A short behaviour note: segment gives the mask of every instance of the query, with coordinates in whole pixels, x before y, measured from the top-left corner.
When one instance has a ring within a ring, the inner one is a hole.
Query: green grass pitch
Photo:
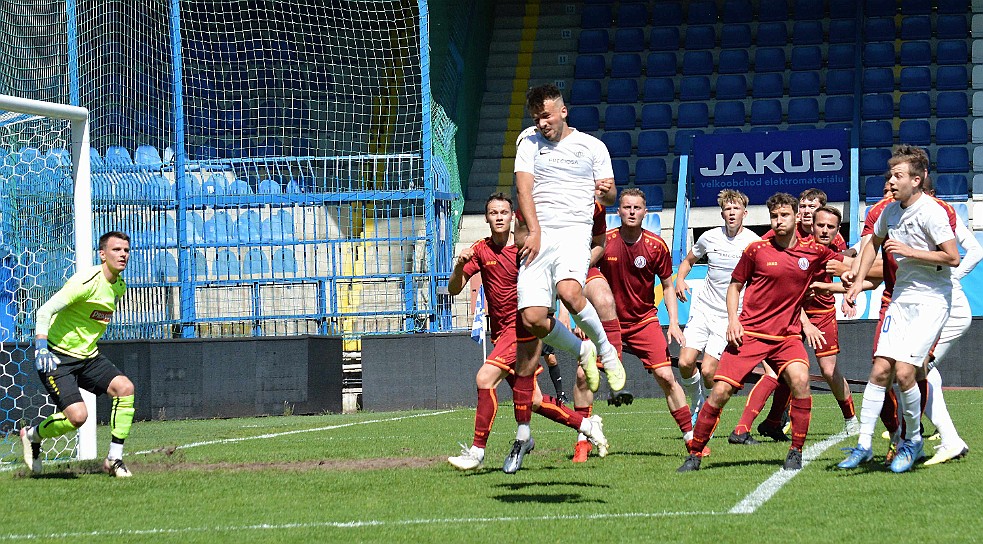
[[[99,472],[100,463],[48,464],[44,475],[30,478],[21,466],[0,473],[0,542],[396,542],[773,542],[968,541],[978,539],[983,493],[983,433],[976,421],[983,399],[981,391],[950,391],[945,394],[955,422],[972,450],[967,458],[934,467],[918,466],[909,474],[894,475],[880,465],[888,442],[875,435],[875,462],[868,470],[840,471],[833,467],[843,456],[838,448],[855,444],[853,437],[831,445],[794,477],[741,513],[731,513],[778,473],[788,445],[769,442],[754,447],[727,445],[726,438],[739,416],[745,398],[735,398],[727,408],[701,472],[676,474],[685,456],[682,441],[663,400],[640,400],[630,406],[613,409],[598,403],[612,449],[608,457],[576,465],[570,463],[575,437],[573,432],[535,415],[532,428],[538,444],[517,475],[505,475],[500,469],[515,429],[510,405],[502,405],[488,447],[485,468],[468,474],[455,471],[444,459],[459,452],[458,442],[470,442],[474,410],[281,417],[195,421],[137,422],[127,445],[127,462],[136,476],[117,481]],[[831,395],[816,395],[808,448],[841,431],[842,419]],[[108,430],[100,427],[100,452],[105,448]]]

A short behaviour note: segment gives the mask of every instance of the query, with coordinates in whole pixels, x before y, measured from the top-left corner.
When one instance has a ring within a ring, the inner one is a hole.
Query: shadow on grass
[[[604,484],[597,484],[575,481],[569,481],[565,482],[548,482],[550,483],[537,482],[505,483],[497,484],[495,487],[503,488],[515,491],[521,490],[530,487],[539,488],[557,486],[567,486],[593,488],[608,488],[611,486]]]
[[[573,493],[563,493],[549,494],[544,493],[540,494],[507,494],[490,497],[504,503],[538,503],[543,504],[572,503],[576,504],[583,503],[598,503],[605,504],[605,501],[597,499],[588,499],[579,494]]]

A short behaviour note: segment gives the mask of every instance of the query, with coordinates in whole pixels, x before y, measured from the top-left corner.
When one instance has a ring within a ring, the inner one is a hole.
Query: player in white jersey
[[[626,376],[615,347],[609,342],[597,313],[584,295],[584,286],[590,261],[590,248],[595,196],[598,192],[604,205],[612,205],[616,194],[609,152],[603,142],[567,125],[567,109],[556,85],[548,84],[533,88],[527,93],[527,108],[538,129],[520,141],[517,147],[514,172],[519,209],[526,224],[528,233],[519,254],[520,268],[517,283],[519,310],[523,324],[534,337],[517,339],[516,376],[513,397],[517,406],[531,405],[534,376],[541,350],[539,340],[577,356],[591,390],[596,391],[599,384],[599,375],[595,360],[600,356],[611,390],[616,393],[625,387]],[[529,423],[518,418],[516,440],[505,463],[506,472],[521,465],[522,458],[531,446]],[[590,340],[582,341],[562,323],[547,314],[557,297],[569,311],[574,321]]]
[[[838,466],[842,468],[855,468],[872,458],[871,439],[876,421],[884,401],[886,390],[896,380],[902,392],[900,400],[906,425],[906,433],[891,464],[892,472],[906,472],[923,456],[923,445],[920,431],[921,395],[916,383],[916,370],[928,356],[949,314],[952,288],[950,268],[960,264],[956,241],[947,213],[937,201],[922,192],[929,162],[925,151],[917,147],[902,145],[896,147],[890,160],[891,188],[895,201],[888,205],[875,224],[873,235],[843,280],[849,284],[844,300],[844,313],[854,313],[856,298],[863,287],[862,283],[882,245],[885,251],[894,254],[898,264],[896,284],[883,323],[869,380],[865,388],[860,416],[861,428],[858,444]]]
[[[719,359],[727,345],[725,334],[727,326],[726,294],[734,268],[748,244],[761,238],[752,231],[743,227],[743,222],[747,215],[748,197],[739,191],[726,189],[717,194],[724,226],[703,233],[680,264],[675,285],[675,294],[682,303],[687,301],[690,288],[686,282],[686,277],[698,261],[706,257],[708,261],[708,272],[703,286],[694,294],[684,332],[687,344],[680,349],[678,362],[682,385],[691,399],[691,410],[695,418],[705,398],[705,390],[712,388],[712,381]],[[702,372],[696,368],[696,360],[702,350],[704,355],[702,361]],[[703,380],[711,380],[704,385]]]

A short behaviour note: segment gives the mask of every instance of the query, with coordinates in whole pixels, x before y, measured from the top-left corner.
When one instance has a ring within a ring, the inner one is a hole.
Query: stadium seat
[[[874,120],[891,119],[894,115],[894,105],[893,96],[889,94],[866,94],[862,96],[861,115],[863,120]]]
[[[843,43],[856,43],[857,39],[857,31],[856,20],[852,18],[844,19],[834,19],[829,22],[829,30],[828,41],[830,44]],[[831,17],[835,16],[831,11]]]
[[[690,103],[683,103],[678,106],[678,113],[677,124],[679,128],[700,128],[707,127],[709,122],[708,118],[709,116],[708,105],[704,102],[692,102]]]
[[[227,249],[218,250],[213,268],[216,275],[221,278],[238,278],[241,274],[241,270],[239,260],[231,250]]]
[[[788,93],[790,97],[807,96],[816,96],[820,94],[821,87],[819,73],[817,72],[808,71],[806,72],[794,72],[789,75],[789,88]]]
[[[668,178],[665,158],[640,158],[635,165],[635,181],[636,185],[641,184],[665,183]]]
[[[749,70],[750,65],[748,52],[744,49],[729,49],[720,51],[718,58],[718,74],[746,74]]]
[[[753,17],[753,9],[750,0],[725,0],[721,17],[723,23],[748,23],[752,21]]]
[[[896,14],[897,8],[897,0],[865,0],[864,14],[869,17],[892,17]]]
[[[651,231],[654,225],[660,225],[658,214],[653,212],[662,211],[664,204],[664,191],[662,185],[645,184],[634,186],[645,194],[646,208],[648,212],[642,222],[642,227]],[[661,235],[661,226],[653,232]],[[653,217],[656,219],[649,219]]]
[[[106,149],[105,158],[105,164],[109,166],[129,166],[133,164],[130,154],[126,148],[119,146],[110,146]]]
[[[776,132],[780,130],[778,126],[768,125],[761,126],[752,126],[749,130],[749,132]],[[798,128],[793,126],[789,126],[786,130],[795,130]],[[808,125],[810,130],[814,130],[816,125]],[[807,126],[805,125],[799,125],[802,126]]]
[[[203,251],[197,250],[191,254],[191,264],[192,268],[195,272],[195,276],[199,279],[204,278],[208,275],[207,259]]]
[[[727,127],[742,126],[745,124],[746,116],[744,102],[740,101],[726,102],[721,102],[717,101],[714,107],[714,116],[713,123],[715,127]]]
[[[744,132],[743,126],[739,126],[735,127],[718,127],[713,129],[712,134],[733,134],[740,133]]]
[[[964,65],[968,63],[969,54],[967,44],[965,40],[939,40],[936,45],[936,63],[940,65]]]
[[[765,47],[763,48],[758,48],[755,54],[754,65],[754,69],[756,73],[771,72],[783,72],[786,68],[786,60],[784,48],[774,47]]]
[[[960,201],[965,202],[969,197],[968,178],[963,174],[940,174],[935,179],[936,196],[942,200],[951,201]]]
[[[928,93],[906,93],[901,95],[899,106],[899,117],[903,119],[913,119],[926,118],[931,115],[930,98]]]
[[[972,187],[972,196],[973,200],[978,201],[983,200],[983,174],[977,174],[973,176]]]
[[[860,149],[860,174],[866,176],[880,175],[887,170],[887,163],[891,156],[891,151],[887,149]]]
[[[619,104],[634,103],[638,101],[639,95],[637,80],[628,78],[629,79],[610,79],[608,82],[606,102],[610,104]]]
[[[288,194],[300,194],[305,192],[300,182],[295,179],[291,178],[287,183],[284,192]]]
[[[823,62],[822,53],[818,46],[797,46],[792,49],[790,69],[794,71],[802,71],[821,70]]]
[[[971,132],[973,137],[971,139],[972,143],[983,143],[983,119],[977,118],[973,120]]]
[[[602,54],[607,52],[609,48],[609,35],[607,29],[589,29],[587,30],[582,30],[578,38],[578,53],[582,54],[591,53]]]
[[[973,154],[973,172],[983,172],[983,146],[979,146],[974,149]],[[678,139],[678,132],[677,137]]]
[[[691,51],[695,50],[714,49],[716,40],[715,31],[714,26],[691,26],[687,28],[684,38],[685,49]]]
[[[90,147],[90,168],[101,168],[105,166],[103,159],[100,155],[98,150],[94,147]]]
[[[704,131],[700,130],[677,130],[674,137],[673,150],[676,155],[685,155],[691,153],[693,145],[694,137],[697,135],[704,134]],[[981,163],[981,171],[983,171],[983,163]],[[702,104],[705,108],[706,104]],[[979,149],[983,150],[983,146]]]
[[[261,181],[258,187],[258,194],[281,194],[283,190],[280,184],[274,180],[268,178]]]
[[[91,173],[92,193],[93,200],[112,200],[114,197],[114,187],[112,181],[108,175],[104,174],[99,174]]]
[[[641,118],[641,128],[644,130],[652,129],[671,128],[673,117],[671,106],[667,104],[647,104],[642,107]]]
[[[687,23],[690,25],[696,25],[715,24],[717,21],[717,12],[716,3],[711,1],[696,1],[689,3],[689,7],[687,15]]]
[[[744,75],[729,74],[719,76],[716,83],[716,99],[721,100],[733,100],[746,98],[747,94],[747,81]]]
[[[900,122],[899,129],[899,141],[908,144],[913,145],[926,146],[931,144],[931,128],[930,123],[926,120],[916,119],[918,120],[904,120]]]
[[[969,141],[969,128],[965,119],[939,119],[936,124],[935,131],[935,135],[936,143],[942,145],[966,145]]]
[[[827,52],[827,68],[832,69],[853,69],[856,64],[856,48],[854,43],[847,43],[845,44],[835,44],[829,45]]]
[[[939,147],[937,153],[936,170],[940,173],[967,173],[970,169],[970,159],[968,151],[965,147]]]
[[[646,5],[642,3],[621,3],[618,8],[616,21],[618,27],[642,27],[648,24],[649,18],[648,10]]]
[[[784,47],[788,42],[787,27],[784,22],[771,22],[769,23],[760,23],[757,28],[757,33],[755,39],[755,44],[759,47]]]
[[[909,16],[902,19],[900,31],[901,40],[929,40],[932,36],[932,27],[930,19],[927,15],[920,15],[918,16]]]
[[[230,183],[228,187],[228,195],[250,195],[254,193],[251,187],[246,181],[237,178]]]
[[[893,17],[872,17],[864,19],[864,40],[867,43],[880,42],[892,42],[896,39],[897,31]]]
[[[872,204],[880,201],[883,197],[883,189],[885,181],[883,175],[874,175],[865,178],[865,202],[868,204]],[[886,171],[887,167],[886,162],[882,170]]]
[[[896,56],[893,42],[874,42],[874,43],[865,43],[863,53],[863,63],[865,67],[893,67],[896,62]]]
[[[775,73],[755,74],[752,84],[752,95],[754,99],[765,98],[780,98],[785,95],[783,78],[782,74]]]
[[[961,14],[947,15],[939,15],[936,22],[936,38],[941,39],[948,39],[965,40],[970,34],[970,29],[967,24],[966,13]]]
[[[945,91],[937,94],[936,105],[936,117],[969,117],[969,105],[967,93],[963,92]]]
[[[817,99],[812,96],[807,98],[792,98],[788,103],[788,123],[793,124],[814,123],[818,123],[819,119],[819,104]]]
[[[600,126],[599,115],[599,111],[597,107],[593,106],[573,106],[568,109],[568,115],[567,122],[573,127],[584,132],[591,132],[599,130]]]
[[[612,167],[616,186],[623,186],[628,184],[629,182],[630,169],[628,161],[624,159],[612,159]]]
[[[883,147],[893,145],[893,131],[891,121],[867,121],[862,123],[860,142],[862,146],[875,147]]]
[[[937,5],[937,11],[941,14],[960,14],[964,15],[967,11],[967,3],[963,0],[938,0]]]
[[[156,147],[148,145],[141,145],[136,150],[134,155],[135,163],[139,165],[147,165],[160,166],[162,162],[160,155]]]
[[[272,266],[272,273],[276,275],[297,274],[297,268],[296,257],[292,248],[280,248],[273,251]]]
[[[173,183],[160,174],[156,174],[150,178],[147,189],[147,196],[152,199],[172,201],[175,199],[175,189]]]
[[[820,45],[824,43],[824,34],[822,25],[820,21],[806,20],[797,20],[793,25],[792,42],[794,46]]]
[[[903,66],[929,66],[932,62],[931,47],[929,41],[907,41],[902,43],[900,55],[900,64]]]
[[[708,77],[704,76],[689,76],[682,78],[680,85],[680,101],[687,101],[710,100],[710,81]]]
[[[636,78],[641,76],[642,72],[642,67],[641,56],[637,53],[617,53],[612,57],[610,78]]]
[[[645,79],[642,100],[645,102],[671,102],[675,100],[675,93],[674,80],[669,78],[650,78]]]
[[[760,0],[757,20],[760,22],[774,22],[789,20],[789,10],[787,0]]]
[[[683,8],[682,3],[676,2],[666,2],[664,3],[659,3],[657,10],[653,10],[652,23],[653,26],[660,26],[679,27],[684,22],[683,13]]]
[[[854,0],[829,0],[829,15],[831,19],[836,19],[855,18],[858,14],[858,9],[862,5],[858,2],[854,2]]]
[[[648,55],[646,65],[646,76],[650,78],[655,77],[661,77],[665,76],[674,77],[677,72],[677,59],[675,53],[665,52],[653,52]]]
[[[936,73],[936,90],[945,91],[963,91],[969,88],[969,74],[966,66],[961,65],[959,66],[939,66]]]
[[[585,54],[583,55],[578,55],[575,64],[574,79],[601,79],[606,77],[606,67],[604,55],[594,54]]]
[[[832,122],[836,122],[853,121],[855,104],[853,95],[846,95],[844,96],[834,96],[826,98],[824,106],[824,119],[827,123]]]
[[[228,179],[222,174],[218,173],[214,173],[202,184],[202,194],[209,196],[219,196],[228,194]]]
[[[259,248],[251,248],[244,256],[241,270],[243,275],[255,275],[268,274],[270,271],[270,264],[263,250]]]
[[[776,125],[782,123],[782,105],[780,101],[776,99],[770,100],[757,100],[752,102],[751,107],[750,123],[753,125]]]
[[[866,68],[863,72],[862,88],[864,93],[889,93],[894,91],[894,73],[893,69],[887,68]]]
[[[620,28],[615,31],[614,44],[614,52],[640,52],[645,49],[644,32],[642,28]]]
[[[663,27],[652,27],[650,34],[649,49],[652,51],[663,51],[676,52],[680,47],[680,36],[678,28],[669,26]]]
[[[204,222],[204,231],[205,239],[206,243],[226,244],[237,240],[236,222],[227,212],[219,210],[215,212],[212,218]]]
[[[613,158],[629,157],[632,153],[632,148],[631,133],[623,131],[608,132],[606,131],[601,137],[602,142],[606,145],[610,155]]]
[[[634,130],[636,123],[636,111],[634,105],[626,105],[612,105],[607,107],[605,111],[604,124],[605,131],[616,130]]]
[[[903,15],[928,15],[932,13],[932,0],[901,0],[901,10]]]
[[[604,29],[610,27],[613,21],[611,6],[606,4],[587,4],[583,6],[581,14],[581,21],[580,26],[584,29]]]
[[[721,49],[745,49],[750,47],[752,43],[751,30],[750,26],[746,24],[725,24],[721,30],[721,36],[720,45]]]
[[[601,82],[598,80],[584,80],[576,79],[572,82],[570,95],[569,99],[570,105],[590,105],[599,104],[602,98],[601,87]]]
[[[257,210],[245,210],[240,213],[236,223],[236,231],[239,243],[257,242],[261,241],[261,220]]]
[[[966,226],[970,226],[969,212],[968,205],[964,202],[952,202],[952,206],[959,220]]]
[[[929,68],[924,66],[908,67],[902,68],[899,78],[899,84],[901,92],[924,91],[931,90],[932,86],[931,72]]]
[[[794,17],[796,21],[802,21],[806,20],[813,21],[824,19],[825,14],[824,0],[795,0],[794,7]]]
[[[709,51],[686,51],[683,56],[683,67],[682,71],[683,75],[709,75],[713,73],[714,69],[714,63],[712,55]]]
[[[666,156],[669,152],[669,141],[667,131],[649,130],[644,130],[639,133],[638,138],[637,157]]]

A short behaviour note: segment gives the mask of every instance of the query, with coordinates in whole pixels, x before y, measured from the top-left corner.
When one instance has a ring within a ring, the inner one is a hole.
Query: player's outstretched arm
[[[968,228],[960,221],[957,225],[956,231],[957,241],[964,249],[965,253],[958,267],[952,270],[952,275],[956,280],[960,280],[974,270],[977,265],[983,258],[983,247]]]
[[[465,273],[464,269],[466,264],[471,260],[474,255],[474,251],[472,246],[463,250],[455,259],[454,267],[451,273],[448,283],[448,291],[451,296],[455,296],[461,292],[471,276]]]

